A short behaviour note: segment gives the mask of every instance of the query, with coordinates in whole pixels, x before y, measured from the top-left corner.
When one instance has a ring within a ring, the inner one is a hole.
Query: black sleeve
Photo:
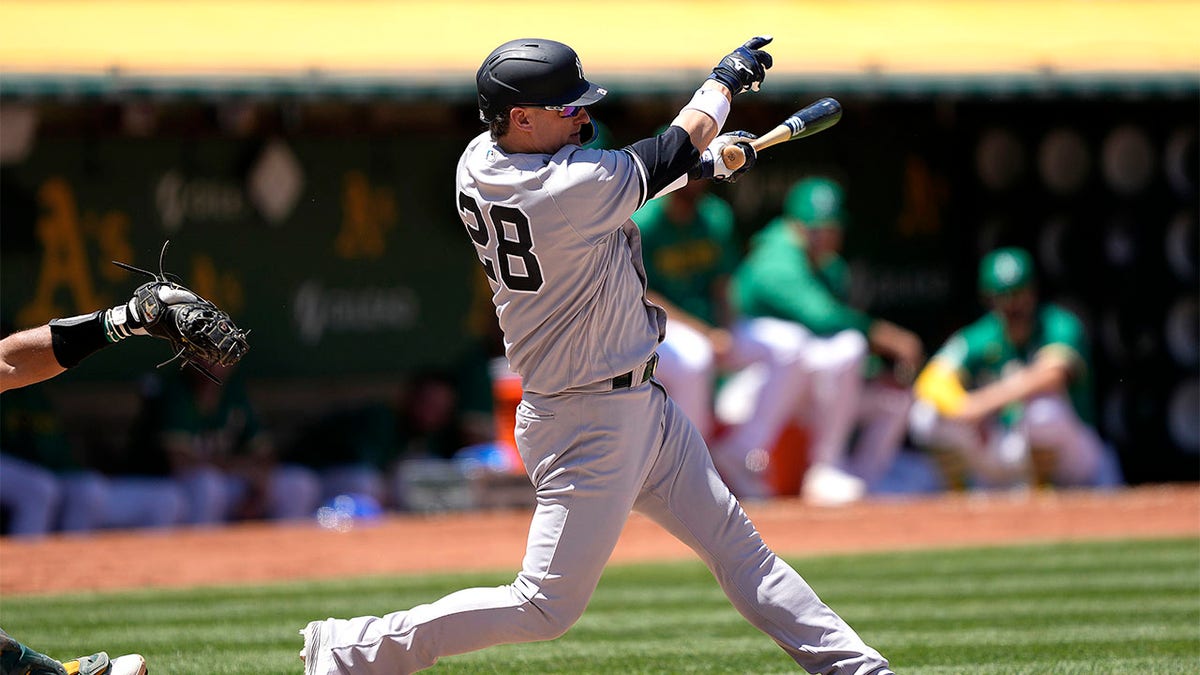
[[[83,359],[102,348],[113,343],[108,339],[103,310],[68,318],[56,318],[49,322],[52,340],[52,350],[58,364],[65,369],[76,367]]]
[[[652,197],[688,171],[699,162],[700,156],[699,151],[693,146],[687,133],[683,128],[671,125],[662,134],[638,141],[623,149],[628,152],[646,169],[647,198]]]

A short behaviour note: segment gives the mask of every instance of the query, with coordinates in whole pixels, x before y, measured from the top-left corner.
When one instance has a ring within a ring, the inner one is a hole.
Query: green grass
[[[821,596],[871,644],[888,656],[899,673],[964,673],[1200,673],[1200,539],[1176,539],[1014,547],[792,559],[794,565]],[[5,597],[0,602],[0,627],[35,648],[62,659],[104,648],[111,654],[144,653],[155,675],[300,673],[298,628],[315,618],[385,613],[431,600],[461,587],[507,583],[510,573],[501,574],[352,579],[334,582],[172,591]],[[562,638],[551,643],[508,645],[441,660],[434,673],[751,673],[796,672],[795,664],[733,610],[705,569],[697,563],[609,567],[585,616]]]

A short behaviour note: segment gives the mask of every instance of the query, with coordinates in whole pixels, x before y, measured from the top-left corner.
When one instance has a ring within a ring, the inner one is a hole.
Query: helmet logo
[[[582,67],[580,59],[576,55],[575,63],[577,67],[578,73],[581,80],[585,79],[584,76]]]
[[[997,277],[1000,282],[1006,284],[1010,284],[1017,281],[1021,272],[1021,265],[1015,257],[1009,254],[1002,254],[996,258],[994,270]]]
[[[823,213],[832,212],[835,208],[837,199],[834,191],[827,186],[822,185],[814,189],[811,195],[812,204],[817,212]]]

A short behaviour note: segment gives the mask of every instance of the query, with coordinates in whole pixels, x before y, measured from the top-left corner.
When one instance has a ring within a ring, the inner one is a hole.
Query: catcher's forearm
[[[52,337],[50,327],[46,325],[12,334],[0,341],[0,391],[22,387],[49,379],[61,373],[65,370],[57,361],[53,352]]]
[[[83,359],[102,348],[120,341],[134,334],[134,330],[140,325],[128,310],[128,306],[124,304],[111,308],[73,317],[56,319],[49,322],[54,357],[65,370],[78,365]]]
[[[46,325],[9,336],[0,343],[0,391],[26,386],[52,378],[77,365],[88,356],[131,335],[132,325],[127,315],[125,304],[113,308],[73,317],[54,319]]]

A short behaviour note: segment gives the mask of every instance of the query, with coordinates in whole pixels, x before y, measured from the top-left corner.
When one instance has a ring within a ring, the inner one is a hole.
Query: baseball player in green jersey
[[[565,44],[545,39],[514,40],[492,51],[476,74],[481,115],[490,128],[469,142],[456,170],[456,203],[474,251],[488,276],[510,366],[522,379],[523,396],[516,413],[515,441],[537,495],[524,560],[514,582],[499,587],[465,589],[428,604],[382,616],[312,622],[302,631],[307,675],[409,673],[432,665],[441,657],[504,643],[550,640],[563,634],[583,613],[632,509],[645,514],[698,552],[736,609],[810,673],[891,674],[887,661],[815,595],[806,582],[768,547],[715,470],[703,438],[654,377],[657,349],[667,326],[666,313],[647,299],[640,232],[630,217],[651,198],[696,179],[733,177],[720,159],[720,150],[733,142],[753,154],[753,149],[735,134],[719,135],[734,95],[757,89],[771,63],[767,38],[754,38],[724,57],[665,132],[618,150],[582,148],[592,134],[589,110],[608,93],[585,79],[577,54]]]
[[[709,192],[705,181],[693,181],[670,194],[650,201],[631,216],[641,233],[649,299],[665,309],[669,316],[665,337],[658,350],[660,358],[656,374],[676,402],[705,438],[710,438],[713,430],[712,395],[718,367],[729,364],[734,349],[733,338],[729,330],[731,315],[727,299],[728,280],[736,265],[739,246],[735,238],[735,224],[732,210],[727,202]]]
[[[924,368],[913,387],[918,398],[911,415],[911,432],[919,443],[951,452],[963,461],[943,466],[965,466],[967,477],[947,476],[952,482],[988,487],[1024,485],[1032,478],[1070,486],[1114,485],[1120,482],[1119,467],[1093,428],[1091,370],[1086,333],[1078,318],[1060,305],[1039,302],[1030,254],[1019,248],[1000,248],[985,255],[979,267],[979,289],[990,311],[978,320],[953,334]]]
[[[750,250],[735,273],[730,292],[742,318],[736,332],[757,334],[759,340],[787,353],[777,360],[791,367],[764,373],[757,401],[773,405],[736,427],[714,452],[720,466],[742,474],[741,482],[753,483],[753,473],[762,463],[736,461],[769,446],[791,416],[800,417],[810,434],[810,462],[800,492],[811,504],[836,505],[862,498],[870,481],[883,477],[903,440],[911,397],[906,389],[882,378],[867,379],[868,356],[873,353],[893,361],[901,372],[915,373],[924,356],[918,336],[886,320],[872,317],[848,304],[849,270],[840,254],[845,217],[843,192],[837,182],[816,176],[796,183],[786,196],[782,215],[770,222],[752,240]],[[863,428],[848,459],[850,436],[860,422]]]

